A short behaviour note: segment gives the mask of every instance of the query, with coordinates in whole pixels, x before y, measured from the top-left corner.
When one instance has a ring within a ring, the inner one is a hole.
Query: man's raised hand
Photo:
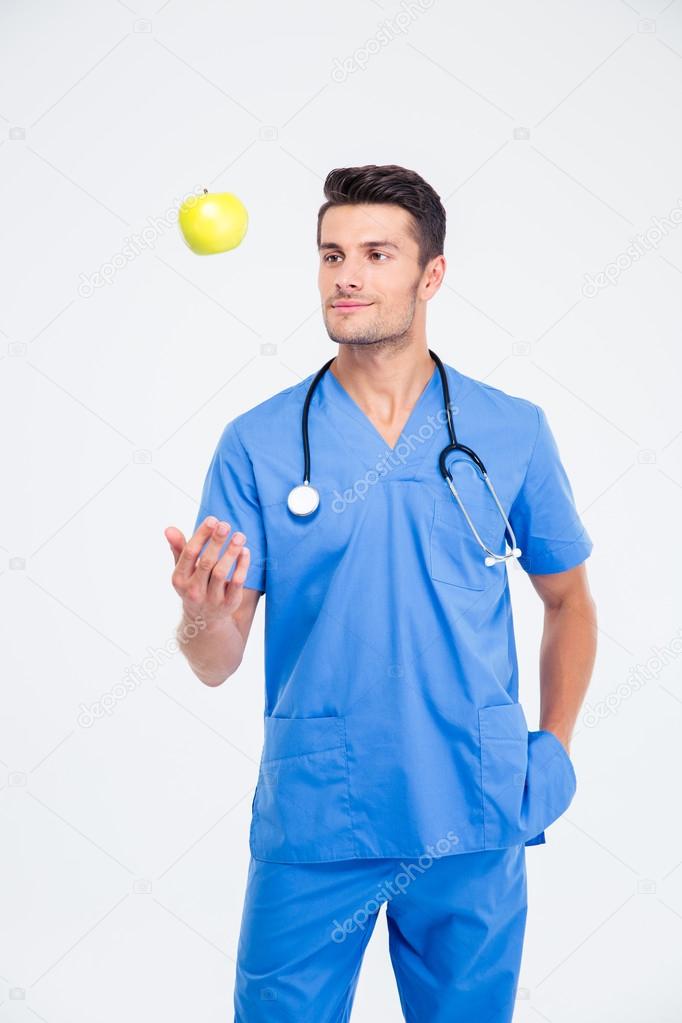
[[[234,532],[222,557],[217,557],[231,529],[229,522],[217,520],[215,516],[208,516],[199,526],[190,540],[186,542],[183,533],[174,526],[163,530],[174,557],[175,567],[172,576],[172,585],[182,599],[184,615],[192,620],[201,617],[208,623],[216,619],[233,615],[240,606],[243,595],[243,587],[250,561],[250,550],[244,545],[246,538],[244,533]],[[230,580],[226,581],[228,573],[236,560],[234,571]],[[206,547],[199,558],[204,543]]]

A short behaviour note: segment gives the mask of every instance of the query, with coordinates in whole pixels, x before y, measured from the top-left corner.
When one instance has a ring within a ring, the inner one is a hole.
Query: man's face
[[[420,296],[420,287],[428,274],[429,267],[422,273],[418,263],[419,247],[409,232],[410,214],[399,206],[391,204],[363,204],[332,207],[323,216],[320,234],[318,283],[326,329],[331,340],[341,344],[362,345],[405,338],[413,329],[416,313],[423,324],[425,301]],[[356,303],[356,307],[342,307],[344,303]]]

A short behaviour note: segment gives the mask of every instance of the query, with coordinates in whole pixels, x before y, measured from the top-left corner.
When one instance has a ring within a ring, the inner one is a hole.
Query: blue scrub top
[[[195,528],[211,513],[245,533],[252,558],[245,585],[265,592],[265,680],[264,743],[252,811],[249,849],[255,858],[278,862],[314,862],[371,857],[414,857],[445,840],[451,854],[545,842],[544,829],[566,809],[575,793],[575,772],[562,743],[549,731],[530,730],[518,698],[518,672],[507,571],[502,563],[489,568],[438,468],[438,455],[449,443],[439,371],[433,372],[393,450],[329,369],[318,384],[309,409],[311,480],[321,494],[320,507],[309,517],[295,517],[287,507],[287,495],[303,476],[301,410],[314,373],[228,422],[207,472]],[[556,573],[577,566],[589,556],[593,545],[578,516],[569,483],[545,415],[537,405],[472,379],[446,365],[458,439],[480,455],[515,531],[523,569],[531,573]],[[503,551],[504,523],[479,475],[461,454],[447,459],[461,497],[480,535],[494,551]]]

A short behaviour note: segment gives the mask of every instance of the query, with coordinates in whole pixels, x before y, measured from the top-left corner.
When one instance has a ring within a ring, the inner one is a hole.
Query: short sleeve
[[[250,552],[250,562],[244,586],[265,592],[266,556],[266,542],[262,514],[251,460],[237,432],[233,419],[224,429],[208,468],[193,532],[208,515],[213,515],[231,525],[231,531],[239,531],[245,534],[247,546]],[[227,544],[227,540],[220,552],[222,556]]]
[[[536,406],[538,418],[538,430],[524,480],[510,511],[509,519],[516,536],[518,546],[522,552],[519,562],[525,571],[532,574],[546,574],[557,573],[577,566],[591,554],[593,544],[577,512],[570,483],[561,461],[559,451],[543,410]]]

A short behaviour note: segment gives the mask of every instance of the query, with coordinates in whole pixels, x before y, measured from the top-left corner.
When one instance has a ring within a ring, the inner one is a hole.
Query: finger
[[[208,584],[209,577],[219,558],[221,548],[229,535],[230,529],[229,523],[222,521],[218,521],[205,548],[196,561],[193,575],[204,585]]]
[[[211,515],[204,519],[188,542],[184,546],[176,565],[176,573],[179,580],[186,581],[191,575],[194,570],[196,560],[204,544],[212,533],[218,521],[216,517]]]
[[[231,612],[235,610],[241,602],[243,591],[243,585],[245,581],[250,562],[250,551],[248,547],[242,547],[238,557],[232,577],[228,584],[224,606],[226,611]]]
[[[210,603],[217,606],[223,602],[225,595],[225,585],[228,574],[246,539],[245,535],[240,532],[234,532],[224,553],[213,567],[208,585],[207,596]]]
[[[184,536],[180,530],[175,527],[168,527],[164,530],[164,534],[169,544],[176,566],[186,542]]]

